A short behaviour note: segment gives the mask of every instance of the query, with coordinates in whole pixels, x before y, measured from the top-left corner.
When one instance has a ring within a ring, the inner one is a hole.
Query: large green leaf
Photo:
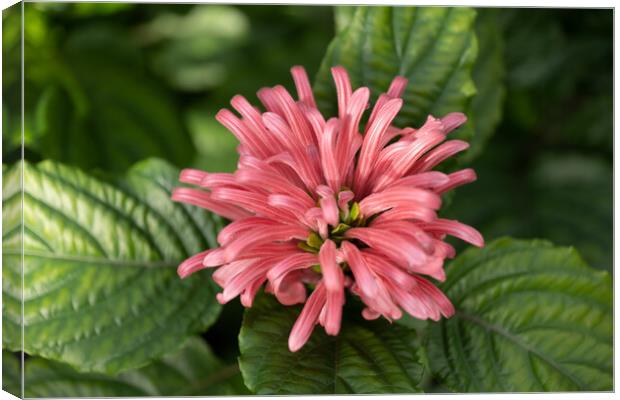
[[[454,317],[431,325],[428,335],[428,356],[433,371],[454,390],[462,392],[611,390],[613,381],[612,314],[611,280],[608,273],[590,269],[572,248],[557,248],[545,241],[523,241],[508,239],[501,239],[480,250],[474,249],[467,251],[448,267],[448,277],[442,288],[454,303],[457,311]]]
[[[124,190],[87,175],[79,170],[48,161],[36,165],[26,164],[24,174],[23,244],[24,248],[24,350],[28,353],[68,363],[81,370],[112,373],[141,366],[181,346],[190,334],[205,330],[217,317],[220,307],[215,300],[215,288],[206,272],[181,281],[176,274],[176,267],[183,259],[216,244],[215,235],[222,220],[196,208],[173,203],[169,197],[179,172],[162,161],[150,160],[133,166],[122,185]],[[16,351],[20,346],[21,298],[21,193],[19,189],[19,169],[15,168],[5,174],[3,192],[3,345]]]
[[[140,369],[127,371],[113,377],[97,373],[80,373],[65,364],[38,358],[29,359],[25,364],[26,397],[55,397],[59,398],[78,397],[112,397],[129,396],[133,397],[150,396],[209,396],[246,394],[248,390],[243,387],[237,365],[225,366],[212,352],[203,340],[198,338],[191,338],[180,351],[166,356]]]
[[[477,156],[493,133],[502,116],[503,102],[505,94],[505,86],[504,79],[505,71],[503,59],[503,42],[501,33],[497,25],[497,9],[482,9],[477,11],[478,15],[476,19],[476,32],[479,43],[478,55],[472,73],[477,91],[470,104],[467,114],[470,122],[474,128],[474,134],[470,141],[471,148],[463,156],[465,160],[471,160]]]
[[[328,336],[318,327],[304,347],[296,353],[289,352],[287,344],[289,333],[301,308],[283,306],[270,295],[258,296],[254,306],[246,311],[239,339],[241,354],[239,361],[246,386],[258,394],[398,393],[419,392],[418,385],[422,377],[423,370],[418,358],[415,333],[412,329],[382,322],[355,321],[351,320],[344,322],[340,334],[335,337]]]
[[[345,29],[351,21],[354,15],[356,10],[356,6],[333,6],[334,13],[334,17],[335,27],[336,33],[339,33]]]
[[[469,8],[363,7],[357,8],[349,23],[331,43],[318,73],[314,87],[319,107],[328,115],[335,115],[336,98],[330,71],[331,66],[341,65],[347,68],[354,86],[368,86],[374,95],[386,91],[392,79],[398,74],[408,78],[409,84],[403,98],[405,102],[397,120],[399,126],[418,126],[423,124],[429,114],[440,116],[455,111],[466,111],[471,98],[476,91],[471,72],[476,58],[477,44],[474,25],[476,12]],[[472,137],[472,126],[468,124],[454,135],[468,139]],[[341,19],[345,19],[346,13],[340,12]]]

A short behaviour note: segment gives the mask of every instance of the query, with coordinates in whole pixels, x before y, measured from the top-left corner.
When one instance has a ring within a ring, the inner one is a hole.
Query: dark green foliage
[[[419,359],[415,333],[413,329],[397,326],[390,326],[385,320],[371,323],[350,318],[343,323],[343,329],[337,337],[327,336],[318,326],[310,340],[299,352],[291,353],[287,346],[288,335],[302,307],[285,307],[278,303],[273,296],[263,294],[246,313],[240,335],[240,365],[246,385],[257,394],[308,394],[351,393],[355,394],[404,393],[418,392],[423,370]]]
[[[467,251],[448,267],[448,278],[441,287],[452,300],[457,311],[453,318],[430,325],[427,352],[432,371],[456,392],[529,392],[591,390],[612,390],[612,297],[611,280],[608,273],[592,269],[585,264],[573,249],[553,247],[549,242],[500,239],[481,250],[473,249]]]
[[[27,360],[25,370],[26,396],[43,398],[48,397],[64,398],[77,397],[109,397],[178,396],[215,396],[237,394],[243,394],[247,391],[241,382],[238,367],[234,364],[228,367],[215,357],[209,347],[200,338],[190,338],[179,351],[169,354],[145,367],[111,376],[97,373],[79,373],[68,365],[35,357]],[[4,355],[13,356],[10,352]]]
[[[125,192],[74,169],[48,160],[36,165],[26,164],[24,172],[24,212],[23,217],[24,285],[22,294],[20,284],[21,195],[18,189],[20,171],[17,167],[4,174],[3,199],[4,216],[3,237],[3,347],[17,351],[21,345],[20,327],[23,297],[24,349],[27,353],[65,362],[80,370],[114,373],[143,365],[167,352],[177,349],[190,334],[201,332],[216,320],[221,308],[215,299],[215,286],[207,272],[181,281],[176,274],[177,265],[189,256],[215,245],[215,234],[221,226],[220,219],[192,207],[173,203],[168,198],[179,171],[162,161],[148,160],[133,167],[124,180]]]
[[[395,75],[402,75],[410,81],[404,96],[404,104],[396,120],[397,125],[418,127],[423,124],[429,114],[439,117],[453,111],[464,111],[475,91],[471,73],[477,54],[477,42],[474,30],[476,12],[469,8],[358,7],[348,23],[331,43],[314,84],[318,104],[325,115],[335,116],[336,95],[330,70],[333,66],[341,65],[347,68],[353,87],[368,86],[371,90],[373,100],[381,93],[386,91]],[[469,140],[472,135],[471,129],[466,129],[458,135]]]

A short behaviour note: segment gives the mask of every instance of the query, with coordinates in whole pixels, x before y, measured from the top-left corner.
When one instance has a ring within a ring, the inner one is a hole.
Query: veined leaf
[[[477,11],[478,15],[476,19],[476,33],[479,45],[478,56],[472,71],[472,75],[477,91],[470,104],[467,114],[474,133],[470,141],[470,149],[461,156],[466,161],[471,161],[480,153],[488,140],[492,135],[501,119],[505,92],[505,68],[503,60],[503,39],[497,24],[497,14],[495,9],[482,9]]]
[[[344,322],[340,334],[335,337],[327,336],[318,326],[307,344],[299,352],[291,353],[287,345],[289,333],[300,311],[301,307],[289,307],[281,305],[272,296],[262,295],[257,298],[254,305],[246,311],[239,339],[241,354],[239,362],[246,385],[257,394],[399,393],[420,392],[418,385],[422,377],[423,370],[418,358],[413,330],[385,322],[351,321]]]
[[[25,372],[26,396],[42,398],[49,397],[66,398],[70,397],[171,396],[190,396],[194,395],[207,396],[246,394],[248,390],[233,381],[241,378],[237,365],[226,366],[214,356],[207,344],[202,339],[194,337],[187,341],[186,345],[177,353],[168,355],[140,369],[123,372],[114,377],[96,373],[80,373],[65,364],[38,358],[27,359]]]
[[[481,250],[468,250],[448,267],[448,277],[442,288],[454,304],[457,311],[455,317],[430,325],[427,352],[432,370],[450,387],[459,392],[512,392],[594,390],[611,390],[613,381],[612,320],[611,280],[608,273],[590,269],[572,248],[557,248],[545,241],[522,241],[505,238],[496,241]]]
[[[335,27],[336,33],[339,33],[345,29],[351,21],[354,15],[356,10],[356,6],[333,6],[334,17]]]
[[[65,362],[81,370],[111,373],[138,367],[179,348],[191,334],[202,331],[214,322],[221,308],[215,299],[215,288],[207,272],[182,280],[177,277],[176,267],[184,259],[215,244],[215,236],[222,220],[196,208],[174,203],[170,199],[170,190],[176,183],[178,172],[163,161],[150,160],[138,164],[128,173],[123,190],[87,175],[79,170],[48,161],[36,165],[26,164],[24,171],[24,245],[24,349],[26,353]],[[19,169],[15,168],[5,174],[3,192],[3,328],[3,345],[12,350],[20,349],[21,298],[21,193],[19,189]]]
[[[343,65],[349,73],[353,86],[368,86],[375,97],[387,89],[392,79],[398,75],[408,78],[409,84],[403,96],[404,104],[396,121],[399,126],[421,126],[429,114],[439,117],[454,111],[466,111],[471,98],[476,91],[471,72],[476,58],[477,44],[474,25],[476,12],[472,8],[406,7],[369,7],[359,6],[348,24],[330,44],[316,79],[314,89],[319,107],[327,115],[336,115],[336,95],[330,71],[331,66]],[[461,138],[469,139],[474,134],[469,123],[454,134]]]

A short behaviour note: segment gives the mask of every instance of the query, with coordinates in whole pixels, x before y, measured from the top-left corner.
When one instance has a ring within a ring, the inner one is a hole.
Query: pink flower
[[[236,136],[240,143],[238,170],[233,174],[211,173],[190,169],[181,171],[180,180],[201,188],[175,188],[172,199],[203,207],[233,221],[218,234],[219,248],[204,251],[184,261],[178,268],[179,276],[185,277],[201,269],[217,267],[212,279],[224,289],[216,298],[223,304],[238,296],[245,307],[250,307],[257,292],[263,286],[284,305],[306,303],[289,336],[289,349],[296,352],[307,342],[316,324],[322,325],[328,335],[338,335],[346,290],[359,297],[366,307],[362,314],[367,319],[383,317],[391,321],[401,318],[403,310],[418,319],[450,317],[455,311],[449,299],[424,276],[444,281],[443,259],[455,257],[455,248],[443,241],[448,234],[480,247],[484,245],[483,237],[474,229],[457,221],[437,218],[442,193],[476,179],[475,171],[468,169],[449,174],[430,170],[445,159],[467,148],[468,144],[459,140],[445,140],[448,133],[464,123],[467,117],[460,113],[451,113],[439,119],[430,116],[419,129],[394,127],[393,122],[402,106],[406,79],[396,76],[387,93],[379,95],[362,132],[359,123],[369,104],[370,90],[364,86],[353,91],[346,71],[341,67],[332,68],[338,99],[338,116],[325,120],[317,108],[305,69],[295,66],[292,71],[298,97],[297,101],[281,86],[259,89],[258,96],[267,111],[261,112],[241,96],[235,96],[230,103],[240,116],[224,109],[215,117]]]

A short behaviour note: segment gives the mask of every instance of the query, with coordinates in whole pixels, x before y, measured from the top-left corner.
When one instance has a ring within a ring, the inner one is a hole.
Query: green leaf
[[[476,58],[477,44],[474,27],[476,13],[472,8],[365,7],[357,7],[349,25],[342,30],[331,43],[316,78],[314,89],[319,107],[327,115],[336,115],[336,96],[330,70],[331,66],[342,65],[347,69],[354,87],[367,86],[375,97],[380,93],[386,91],[392,79],[399,74],[410,81],[403,96],[404,104],[395,123],[400,126],[421,126],[429,114],[439,117],[454,111],[466,111],[471,98],[476,91],[471,72]],[[470,139],[474,133],[468,124],[455,133],[456,137]]]
[[[12,350],[20,349],[21,298],[24,300],[24,349],[26,353],[65,362],[81,370],[113,373],[141,366],[181,346],[187,337],[210,326],[218,316],[221,307],[215,300],[215,288],[208,273],[201,273],[184,280],[178,278],[176,268],[182,260],[216,244],[215,235],[221,226],[221,220],[197,208],[174,203],[170,199],[170,190],[176,183],[179,172],[163,161],[149,160],[138,164],[129,171],[121,189],[85,174],[77,169],[48,161],[34,165],[26,163],[24,175],[24,237],[24,287],[21,293],[21,193],[19,189],[19,169],[14,168],[5,174],[3,192],[3,308],[4,346]]]
[[[69,397],[170,396],[210,396],[247,394],[247,390],[239,386],[235,379],[240,380],[239,370],[236,364],[226,366],[214,356],[207,344],[199,338],[190,338],[180,351],[156,361],[141,369],[128,371],[113,377],[96,373],[80,373],[65,364],[34,357],[26,361],[26,396],[43,398],[48,397],[65,398]]]
[[[413,330],[383,322],[353,321],[344,321],[340,334],[335,337],[327,336],[318,326],[307,344],[297,352],[293,353],[288,350],[288,336],[301,308],[283,306],[271,296],[263,295],[257,298],[252,308],[246,310],[239,338],[241,356],[239,361],[245,384],[257,394],[310,394],[351,393],[407,393],[418,392],[423,370],[419,361],[415,344],[415,334]]]
[[[22,376],[21,371],[21,356],[4,350],[2,352],[2,390],[14,395],[14,396],[21,397],[22,389],[21,380]]]
[[[157,157],[165,159],[179,166],[187,163],[195,155],[191,138],[171,100],[170,95],[145,71],[137,49],[129,43],[125,34],[103,26],[92,26],[86,29],[75,30],[68,38],[61,50],[51,56],[49,68],[39,72],[41,85],[50,86],[40,99],[37,106],[37,129],[43,136],[38,147],[44,158],[49,158],[88,169],[99,167],[108,171],[123,172],[133,163],[147,157]]]
[[[505,69],[503,59],[503,41],[501,33],[497,25],[497,9],[482,9],[477,11],[478,15],[476,19],[476,32],[479,47],[477,59],[473,68],[472,75],[477,91],[470,104],[469,111],[465,112],[474,128],[474,134],[470,141],[470,149],[462,155],[463,159],[467,161],[473,160],[482,150],[484,146],[493,133],[502,116],[503,101],[505,96]]]
[[[352,6],[333,6],[334,13],[334,17],[335,23],[336,33],[339,33],[345,29],[351,21],[356,11],[356,7]]]
[[[594,270],[587,266],[573,249],[555,247],[545,241],[522,241],[505,238],[496,241],[481,249],[468,250],[448,267],[448,277],[442,288],[454,304],[457,311],[455,317],[430,325],[427,351],[432,370],[450,387],[459,392],[522,392],[589,390],[611,390],[613,381],[612,312],[611,280],[608,273]]]

